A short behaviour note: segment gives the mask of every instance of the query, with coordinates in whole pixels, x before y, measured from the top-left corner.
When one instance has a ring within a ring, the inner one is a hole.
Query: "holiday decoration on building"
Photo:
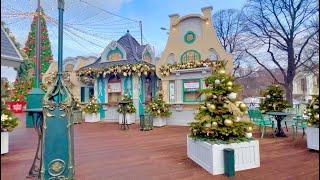
[[[45,15],[43,10],[42,8],[40,13],[41,15],[41,58],[40,62],[41,64],[40,68],[41,72],[41,75],[46,72],[50,64],[53,59],[51,48],[51,44],[50,44],[48,32],[46,24]],[[34,76],[33,79],[33,87],[35,87],[35,77],[36,49],[36,40],[37,20],[37,16],[35,15],[32,22],[31,27],[31,29],[29,33],[28,38],[25,44],[24,50],[28,58],[28,59],[32,60],[32,66],[33,66],[31,74]]]
[[[285,110],[287,108],[291,107],[288,101],[284,99],[284,90],[277,84],[273,84],[269,86],[266,89],[260,93],[265,98],[261,101],[260,108],[260,109],[262,113],[271,112],[281,112]]]
[[[313,126],[319,128],[319,95],[314,95],[312,98],[311,103],[309,104],[304,112],[304,113],[308,118],[307,123],[308,121],[308,126],[311,127]]]
[[[26,101],[27,95],[30,90],[31,90],[32,86],[32,81],[30,78],[29,80],[20,78],[14,82],[13,87],[11,91],[11,101]]]
[[[234,78],[226,73],[224,69],[215,69],[212,75],[206,78],[205,81],[207,88],[203,89],[202,92],[206,97],[205,102],[200,105],[198,112],[195,117],[195,121],[190,124],[190,137],[197,139],[202,139],[210,141],[216,143],[224,143],[239,142],[248,140],[252,138],[252,134],[253,126],[250,122],[243,120],[243,115],[247,110],[247,106],[242,102],[237,100],[237,94],[241,89],[241,85],[234,84]]]
[[[133,74],[137,74],[139,77],[143,75],[147,76],[150,74],[155,72],[155,67],[150,65],[151,64],[140,63],[136,63],[138,64],[125,64],[112,66],[99,68],[89,68],[81,69],[77,72],[77,76],[78,76],[80,81],[86,84],[94,83],[92,82],[98,77],[103,75],[104,76],[111,74],[117,75],[130,76]]]
[[[122,101],[129,103],[127,105],[127,109],[126,113],[131,114],[135,113],[136,112],[136,108],[135,108],[133,103],[133,99],[127,95],[125,95],[122,97]],[[122,109],[120,105],[119,108],[117,110],[118,113],[124,113],[123,111],[123,107]]]
[[[168,117],[172,114],[170,111],[169,106],[163,99],[163,95],[159,93],[152,101],[147,104],[146,108],[146,112],[153,116],[154,117],[159,117],[163,118]]]
[[[83,109],[84,112],[88,114],[94,114],[98,113],[98,112],[100,108],[99,104],[97,102],[96,97],[95,99],[94,97],[90,99],[88,104],[86,104],[86,105]]]
[[[205,60],[197,61],[193,61],[186,63],[178,63],[162,65],[160,68],[160,72],[161,76],[169,76],[170,74],[171,73],[177,70],[187,69],[200,68],[211,67],[213,68],[218,67],[225,62],[221,61],[212,61],[208,59]]]

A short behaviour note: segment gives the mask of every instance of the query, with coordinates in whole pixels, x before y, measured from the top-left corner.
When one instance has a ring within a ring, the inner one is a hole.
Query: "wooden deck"
[[[199,166],[187,157],[186,150],[186,136],[188,131],[188,127],[169,126],[144,132],[139,131],[137,125],[132,125],[128,131],[122,131],[116,123],[83,123],[75,126],[75,143],[76,179],[83,180],[128,179],[135,179],[139,180],[148,179],[166,179],[164,180],[177,179],[201,180],[210,179],[229,179],[222,175],[213,176]],[[290,138],[277,138],[267,137],[259,141],[260,145],[261,167],[254,169],[236,172],[236,176],[232,179],[262,179],[266,180],[283,179],[299,179],[304,180],[308,179],[313,180],[319,179],[319,152],[315,151],[309,151],[306,147],[306,142],[299,136],[298,140],[294,141]],[[10,135],[10,140],[9,153],[1,156],[1,179],[6,180],[18,180],[25,179],[33,159],[36,146],[36,134],[34,129],[28,129],[24,127],[18,127]]]

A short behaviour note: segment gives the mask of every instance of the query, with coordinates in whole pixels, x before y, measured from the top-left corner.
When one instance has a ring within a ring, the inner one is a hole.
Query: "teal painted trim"
[[[143,103],[145,102],[145,98],[144,93],[145,95],[144,90],[145,92],[144,87],[144,77],[141,76],[140,79],[140,85],[139,100],[139,115],[144,115],[144,105]]]
[[[109,51],[107,56],[107,60],[109,60],[109,56],[113,54],[114,53],[120,53],[121,55],[121,59],[123,59],[123,52],[117,47],[113,50]]]
[[[97,80],[98,84],[97,86],[99,102],[102,103],[106,102],[105,101],[105,82],[103,78],[99,77]],[[105,116],[105,112],[102,106],[99,111],[100,115],[100,119],[104,119],[106,115]]]
[[[154,74],[154,76],[152,76],[152,84],[153,88],[152,97],[153,98],[156,96],[157,92],[157,78]]]
[[[184,36],[184,42],[188,44],[192,44],[196,39],[196,34],[194,32],[190,31],[188,31]],[[194,37],[190,40],[187,39],[188,35],[192,35]]]
[[[130,90],[129,96],[132,98],[133,96],[133,83],[132,76],[129,77],[131,86],[129,90]]]
[[[202,83],[201,79],[184,79],[182,82],[183,89],[182,87],[182,89],[183,93],[182,91],[183,95],[183,102],[201,102],[201,98],[200,96],[197,100],[189,101],[191,100],[186,100],[185,95],[186,92],[198,92],[198,91],[186,91],[184,85],[185,82],[188,81],[197,80],[199,84],[199,91],[203,88],[202,87]]]
[[[182,65],[182,57],[188,53],[189,52],[193,52],[195,56],[193,57],[199,56],[199,60],[201,60],[201,54],[196,50],[188,50],[184,52],[180,57],[180,62]],[[186,61],[188,64],[188,57],[186,57]]]

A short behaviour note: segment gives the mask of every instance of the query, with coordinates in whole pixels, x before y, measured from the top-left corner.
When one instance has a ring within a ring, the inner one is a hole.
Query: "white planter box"
[[[166,119],[165,118],[155,117],[153,119],[153,126],[156,127],[162,127],[166,125]]]
[[[3,154],[8,153],[9,149],[9,132],[1,132],[1,154]]]
[[[135,114],[126,114],[126,118],[127,124],[131,124],[135,123]],[[122,124],[123,118],[123,114],[119,113],[119,124]]]
[[[307,147],[310,149],[319,150],[319,128],[311,127],[307,127],[306,129],[307,143]]]
[[[224,154],[223,150],[226,148],[234,149],[235,167],[235,171],[239,171],[254,168],[260,167],[259,141],[255,140],[247,142],[226,144],[211,144],[200,140],[196,141],[191,138],[187,137],[187,153],[188,157],[194,161],[213,175],[224,174]]]
[[[91,114],[85,113],[85,122],[96,122],[100,121],[100,114],[99,113]]]

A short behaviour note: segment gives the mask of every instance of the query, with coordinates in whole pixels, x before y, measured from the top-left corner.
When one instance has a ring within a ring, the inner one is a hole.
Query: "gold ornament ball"
[[[232,83],[234,82],[228,81],[226,85],[230,87],[234,84]]]
[[[217,107],[213,104],[211,104],[208,109],[209,109],[210,112],[214,112],[214,111],[216,108]]]
[[[242,103],[239,105],[239,107],[241,111],[246,111],[247,108],[246,104]]]
[[[319,114],[315,114],[314,117],[316,120],[319,120]]]
[[[246,133],[245,134],[246,139],[247,138],[251,138],[252,137],[252,133],[250,132]]]
[[[253,128],[250,126],[246,129],[250,132],[252,132]]]
[[[225,125],[227,126],[231,126],[233,123],[233,121],[229,119],[225,119],[224,122]]]
[[[221,74],[225,74],[225,70],[221,69],[221,71],[220,69],[218,73]]]
[[[307,126],[310,127],[313,125],[311,123],[307,123]]]
[[[201,111],[202,110],[206,110],[207,108],[204,106],[200,106]]]
[[[206,123],[205,126],[206,127],[208,128],[211,127],[211,123]]]
[[[227,90],[231,91],[232,89],[233,88],[229,86],[228,88],[227,86]]]

